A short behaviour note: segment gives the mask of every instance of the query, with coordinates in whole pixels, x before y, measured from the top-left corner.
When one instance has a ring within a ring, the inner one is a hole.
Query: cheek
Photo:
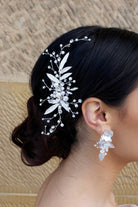
[[[114,125],[114,131],[113,144],[116,146],[115,151],[121,158],[126,159],[128,160],[126,161],[138,161],[138,107],[136,107],[134,103],[134,105],[131,104],[131,108],[129,107],[126,113],[123,114],[123,116],[118,116],[120,117],[116,119]]]

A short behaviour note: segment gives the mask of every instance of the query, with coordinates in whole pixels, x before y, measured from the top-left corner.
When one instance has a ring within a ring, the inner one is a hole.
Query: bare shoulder
[[[40,189],[36,198],[35,205],[34,207],[38,207],[40,204],[41,199],[43,195],[50,180],[50,178],[51,178],[53,173],[51,173],[46,179],[42,185]]]

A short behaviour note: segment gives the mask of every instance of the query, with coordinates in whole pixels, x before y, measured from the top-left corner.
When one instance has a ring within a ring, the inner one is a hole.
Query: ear
[[[106,129],[110,129],[110,125],[109,127],[108,122],[106,115],[106,108],[104,103],[99,99],[94,97],[90,97],[85,100],[82,105],[82,113],[85,120],[85,121],[90,128],[94,129],[97,133],[101,135],[105,130]]]

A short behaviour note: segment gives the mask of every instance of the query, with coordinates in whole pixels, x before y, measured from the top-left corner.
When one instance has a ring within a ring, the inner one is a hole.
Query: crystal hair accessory
[[[97,148],[101,148],[99,155],[100,162],[101,161],[104,159],[105,155],[107,155],[108,149],[109,148],[115,148],[115,146],[111,143],[112,141],[111,137],[113,136],[113,131],[111,130],[105,130],[103,134],[101,136],[100,140],[95,144],[93,145]]]
[[[51,117],[42,117],[42,120],[46,120],[47,124],[44,127],[44,131],[41,132],[41,134],[49,135],[55,131],[58,126],[64,127],[64,123],[62,121],[62,116],[61,118],[62,111],[63,113],[62,108],[63,108],[67,111],[72,113],[72,115],[73,119],[77,113],[78,115],[78,111],[74,112],[71,109],[70,105],[76,106],[74,107],[77,108],[79,103],[82,103],[82,99],[77,99],[79,100],[73,99],[72,102],[67,101],[69,100],[69,95],[72,95],[74,91],[78,89],[78,87],[73,87],[72,84],[77,82],[71,77],[72,73],[68,71],[73,67],[65,65],[67,62],[70,52],[65,53],[64,49],[70,47],[71,44],[75,42],[82,41],[91,41],[91,39],[86,36],[84,38],[78,39],[78,38],[69,40],[69,43],[63,46],[63,44],[60,44],[60,51],[57,55],[55,51],[51,52],[50,54],[47,48],[42,54],[43,55],[49,55],[51,59],[50,58],[50,63],[48,66],[49,71],[52,71],[53,74],[49,73],[46,73],[47,77],[50,79],[51,83],[50,87],[46,84],[46,80],[42,79],[43,84],[42,89],[46,89],[47,88],[52,93],[44,99],[41,98],[39,104],[40,106],[46,101],[51,104],[53,104],[44,112],[44,116],[50,114],[55,110],[57,109],[57,113],[56,113]],[[47,131],[47,127],[49,122],[53,119],[54,119],[56,120],[57,124],[53,125],[50,127],[49,131]],[[63,58],[60,57],[64,54]],[[57,119],[58,116],[58,121]]]

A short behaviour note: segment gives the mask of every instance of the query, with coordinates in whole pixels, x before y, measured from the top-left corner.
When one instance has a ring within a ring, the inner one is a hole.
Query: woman
[[[118,28],[108,28],[96,25],[76,28],[64,34],[58,38],[41,54],[32,71],[30,85],[33,95],[28,101],[27,105],[28,109],[28,116],[21,125],[15,128],[12,134],[12,141],[21,148],[21,153],[22,159],[25,164],[33,166],[40,165],[46,162],[53,156],[57,156],[63,158],[57,169],[49,176],[43,184],[36,200],[35,207],[117,207],[114,196],[112,192],[112,187],[115,179],[122,168],[128,163],[134,161],[138,161],[138,97],[138,34],[134,32]],[[137,205],[131,204],[120,205],[120,206],[131,207]]]

